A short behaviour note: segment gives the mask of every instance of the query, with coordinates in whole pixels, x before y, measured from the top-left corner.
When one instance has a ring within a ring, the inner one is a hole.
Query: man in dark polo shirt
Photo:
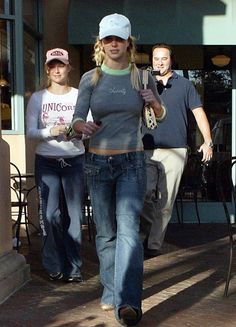
[[[209,123],[205,113],[199,96],[192,82],[171,70],[172,58],[172,51],[170,47],[164,44],[153,46],[153,72],[158,71],[156,78],[157,89],[159,94],[167,109],[167,115],[165,121],[158,125],[157,129],[151,131],[143,127],[144,136],[143,141],[147,157],[147,192],[141,219],[141,233],[144,240],[144,254],[149,257],[153,257],[161,254],[161,250],[168,223],[171,218],[173,207],[178,190],[181,178],[187,159],[187,146],[188,110],[192,111],[204,141],[199,150],[202,152],[202,158],[203,162],[209,161],[212,156],[213,147]]]

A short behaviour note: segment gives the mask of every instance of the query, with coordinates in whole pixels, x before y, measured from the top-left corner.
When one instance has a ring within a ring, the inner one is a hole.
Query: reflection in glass
[[[0,14],[14,14],[14,1],[10,0],[0,0]]]
[[[25,99],[27,104],[29,98],[34,91],[36,90],[38,83],[38,77],[36,73],[36,57],[37,45],[37,41],[28,34],[24,32],[24,55],[25,53],[24,60],[25,84]]]
[[[2,130],[8,130],[12,128],[11,105],[11,90],[10,85],[11,87],[10,64],[10,46],[9,42],[10,38],[8,35],[8,31],[10,34],[10,23],[4,20],[0,20],[0,97],[1,119]]]
[[[35,20],[36,14],[35,16],[37,9],[36,11],[37,2],[34,0],[24,0],[23,3],[23,18],[25,22],[33,27],[35,27],[37,22],[36,18]]]
[[[215,125],[219,120],[226,119],[231,119],[231,113],[232,103],[231,98],[232,82],[230,70],[222,70],[189,70],[184,72],[184,74],[188,79],[192,81],[201,97],[204,109],[207,115],[211,128],[212,130]],[[198,146],[203,142],[201,134],[197,128],[195,120],[191,113],[189,116],[189,133],[188,140],[191,150],[195,151]],[[231,140],[229,137],[224,142],[225,146],[227,143],[227,151],[231,151]],[[223,150],[222,146],[219,147]]]
[[[227,69],[221,69],[217,70],[213,69],[214,70],[190,70],[184,71],[182,75],[188,78],[192,81],[201,97],[203,105],[211,127],[214,146],[214,154],[213,159],[209,166],[205,166],[206,192],[206,196],[204,199],[199,193],[197,198],[201,201],[218,201],[218,197],[216,193],[216,178],[217,158],[229,155],[231,151],[232,109],[232,102],[231,98],[232,84],[231,72]],[[203,142],[202,136],[197,127],[195,119],[191,112],[188,116],[189,125],[188,128],[188,144],[192,153],[197,153],[197,150]]]

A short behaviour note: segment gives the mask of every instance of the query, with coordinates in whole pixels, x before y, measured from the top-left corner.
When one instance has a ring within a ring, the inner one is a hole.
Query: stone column
[[[11,210],[10,189],[10,155],[9,146],[2,138],[0,134],[0,202],[0,304],[30,279],[30,268],[28,264],[26,264],[25,257],[14,250],[12,248]],[[0,127],[0,132],[1,134],[1,125]],[[1,115],[0,120],[1,122]]]

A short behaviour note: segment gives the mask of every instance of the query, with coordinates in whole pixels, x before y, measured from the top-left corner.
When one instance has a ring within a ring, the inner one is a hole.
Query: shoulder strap
[[[148,83],[148,71],[146,70],[142,70],[142,80],[143,88],[146,89],[147,89]]]

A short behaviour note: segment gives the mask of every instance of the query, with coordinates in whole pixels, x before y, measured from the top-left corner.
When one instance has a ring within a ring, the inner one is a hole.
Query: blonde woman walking
[[[115,310],[116,319],[124,326],[135,326],[142,317],[141,303],[143,272],[143,248],[139,236],[139,217],[142,210],[146,187],[146,172],[145,159],[140,128],[142,111],[144,102],[150,103],[155,110],[157,117],[162,116],[163,110],[152,76],[149,74],[149,89],[141,90],[140,78],[141,74],[134,63],[135,55],[134,39],[131,35],[131,27],[129,19],[122,15],[116,13],[104,17],[99,24],[99,34],[94,47],[94,57],[97,67],[83,75],[79,87],[79,94],[73,120],[73,129],[90,137],[89,151],[86,160],[85,171],[92,203],[97,232],[96,241],[96,246],[100,264],[100,272],[101,282],[104,288],[101,300],[101,309],[106,310]],[[85,122],[90,107],[95,122]]]

